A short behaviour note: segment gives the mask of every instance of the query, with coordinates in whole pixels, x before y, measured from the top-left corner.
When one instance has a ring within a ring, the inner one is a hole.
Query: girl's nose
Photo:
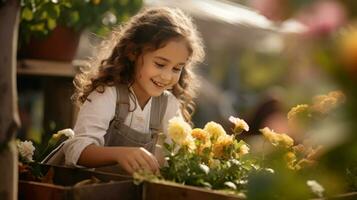
[[[171,72],[169,70],[165,70],[161,72],[161,75],[160,75],[163,80],[167,81],[171,80],[172,76]]]

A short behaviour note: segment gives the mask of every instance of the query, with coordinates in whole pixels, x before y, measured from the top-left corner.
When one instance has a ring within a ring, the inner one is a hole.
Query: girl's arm
[[[156,174],[159,170],[159,165],[157,160],[154,155],[153,155],[148,151],[144,148],[140,147],[108,147],[98,146],[93,144],[86,147],[82,152],[78,160],[77,164],[88,167],[99,167],[109,165],[113,165],[118,164],[125,170],[130,174],[131,174],[140,169],[149,170]]]

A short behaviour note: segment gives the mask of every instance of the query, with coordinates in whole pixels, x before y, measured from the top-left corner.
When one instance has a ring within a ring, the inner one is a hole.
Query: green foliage
[[[161,169],[161,174],[164,179],[184,184],[204,187],[214,189],[222,189],[235,190],[238,192],[244,190],[247,183],[248,174],[253,170],[258,170],[259,168],[254,158],[247,157],[224,159],[216,159],[210,158],[207,160],[210,152],[208,148],[206,148],[204,153],[201,155],[191,151],[187,148],[180,148],[176,153],[173,147],[175,145],[164,144],[167,152],[170,152],[166,158],[168,163],[169,164]]]
[[[28,42],[33,35],[38,38],[47,36],[58,24],[58,20],[59,20],[64,9],[68,9],[71,8],[71,1],[67,0],[59,1],[59,2],[47,0],[21,0],[20,27],[20,42]]]
[[[87,0],[85,1],[79,0],[21,0],[20,27],[20,43],[28,42],[31,37],[43,38],[49,35],[57,25],[63,25],[72,28],[76,31],[80,31],[84,29],[88,29],[93,32],[100,35],[104,35],[114,26],[126,20],[138,11],[142,5],[142,0],[134,0],[130,1],[122,0],[107,0],[103,1],[99,0]]]

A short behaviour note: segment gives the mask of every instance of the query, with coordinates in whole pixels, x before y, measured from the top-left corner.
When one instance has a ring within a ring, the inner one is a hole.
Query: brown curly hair
[[[187,121],[191,123],[191,116],[195,109],[193,99],[196,95],[198,83],[192,68],[204,59],[204,55],[203,44],[198,32],[190,17],[184,14],[181,10],[170,8],[163,7],[159,8],[153,8],[145,10],[132,17],[130,21],[114,30],[111,35],[107,40],[103,41],[99,48],[100,54],[95,57],[87,61],[88,68],[80,70],[83,71],[74,78],[75,92],[72,98],[77,104],[81,105],[88,99],[88,95],[95,90],[103,94],[106,86],[114,86],[120,84],[133,84],[135,72],[135,60],[129,55],[140,55],[144,53],[144,48],[148,47],[153,51],[163,47],[169,40],[180,38],[186,40],[190,54],[189,62],[182,70],[178,83],[172,88],[172,92],[179,101],[182,114]]]

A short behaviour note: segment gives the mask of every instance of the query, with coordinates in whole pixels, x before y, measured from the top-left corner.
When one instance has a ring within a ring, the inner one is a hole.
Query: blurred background
[[[142,8],[157,6],[177,7],[192,16],[204,40],[206,55],[205,62],[196,68],[201,80],[200,93],[196,101],[197,106],[193,121],[196,127],[203,127],[206,122],[215,121],[229,129],[228,117],[232,115],[246,120],[251,130],[241,136],[252,146],[260,146],[259,129],[267,126],[278,132],[287,133],[301,143],[307,135],[316,144],[321,144],[327,147],[326,156],[321,159],[330,170],[337,169],[344,175],[347,167],[353,166],[357,157],[357,137],[355,133],[357,121],[357,94],[356,90],[357,74],[357,1],[351,0],[197,0],[190,1],[166,0],[123,0],[49,1],[31,1],[23,0],[21,15],[18,76],[19,105],[22,125],[17,137],[24,139],[31,139],[39,143],[58,130],[73,127],[77,110],[70,100],[73,90],[72,79],[81,66],[82,60],[95,55],[95,48],[112,27],[127,20]],[[287,114],[291,108],[299,104],[311,104],[314,96],[325,94],[335,90],[342,91],[346,96],[346,101],[340,108],[307,130],[302,131],[290,130],[288,123]],[[60,34],[64,35],[64,40],[56,38]]]

